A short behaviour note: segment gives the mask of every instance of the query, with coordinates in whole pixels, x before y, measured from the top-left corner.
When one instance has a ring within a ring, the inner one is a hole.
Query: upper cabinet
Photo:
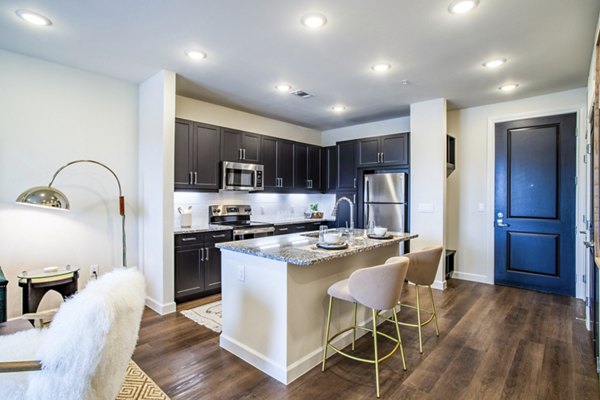
[[[322,179],[323,191],[327,193],[335,192],[337,189],[337,146],[330,146],[323,149],[322,166]]]
[[[338,142],[336,146],[337,148],[337,190],[356,190],[357,186],[356,143],[355,139],[351,141]]]
[[[289,190],[294,188],[294,143],[290,141],[265,136],[262,139],[262,148],[264,171],[263,176],[264,186],[266,191],[277,191],[286,189]]]
[[[175,149],[174,184],[176,189],[186,189],[219,190],[219,166],[220,128],[216,126],[180,119],[176,119],[175,128]]]
[[[358,140],[358,148],[357,152],[358,162],[358,167],[367,167],[383,165],[408,165],[409,159],[409,137],[408,133],[397,134],[367,138]]]
[[[227,128],[223,128],[221,136],[221,160],[230,161],[234,161],[254,163],[260,163],[261,147],[261,135]]]
[[[294,166],[295,188],[301,190],[310,190],[321,191],[321,148],[318,146],[310,145],[302,143],[294,143]]]

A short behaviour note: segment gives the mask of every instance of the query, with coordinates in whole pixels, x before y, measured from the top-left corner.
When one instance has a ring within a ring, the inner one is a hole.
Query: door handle
[[[200,249],[201,253],[201,260],[199,261],[204,262],[204,248],[202,248]]]
[[[205,248],[205,261],[209,261],[209,249],[207,248]]]
[[[585,247],[589,249],[593,249],[594,247],[594,242],[592,241],[584,241],[583,243]]]
[[[497,219],[496,223],[496,227],[505,228],[503,227],[508,227],[511,225],[509,224],[505,224],[502,219]]]

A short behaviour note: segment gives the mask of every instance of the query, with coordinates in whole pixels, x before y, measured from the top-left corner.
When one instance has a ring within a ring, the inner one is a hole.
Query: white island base
[[[222,332],[219,345],[284,384],[288,384],[320,363],[322,358],[322,349],[328,302],[327,290],[330,285],[349,276],[354,270],[384,263],[388,258],[399,254],[399,245],[394,244],[307,266],[303,266],[228,250],[222,248]],[[333,334],[352,324],[352,304],[334,300],[331,332]],[[336,345],[342,348],[351,343],[351,332],[338,338]],[[359,306],[358,321],[364,323],[370,321],[370,316],[364,308]]]

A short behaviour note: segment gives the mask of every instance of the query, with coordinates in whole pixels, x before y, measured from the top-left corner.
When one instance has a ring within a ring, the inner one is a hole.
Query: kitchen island
[[[330,285],[349,276],[354,270],[384,263],[388,258],[399,254],[399,243],[418,237],[413,234],[392,232],[392,238],[387,240],[371,239],[365,236],[363,230],[357,229],[352,236],[346,237],[349,247],[341,250],[327,250],[316,247],[318,233],[292,234],[216,244],[222,255],[222,333],[220,337],[220,346],[283,383],[288,384],[321,362],[324,329],[328,299],[327,290]],[[334,306],[334,318],[332,322],[332,333],[352,323],[352,305],[336,302]],[[350,343],[351,337],[349,333],[338,338],[337,345],[343,347]],[[366,310],[359,308],[359,322],[369,322]]]

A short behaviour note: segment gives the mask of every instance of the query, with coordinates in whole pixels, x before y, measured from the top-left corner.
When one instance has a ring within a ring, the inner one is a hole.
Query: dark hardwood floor
[[[436,337],[433,324],[424,328],[424,353],[419,354],[417,330],[404,326],[402,333],[408,369],[403,371],[398,353],[380,365],[381,398],[393,399],[600,399],[591,340],[583,321],[584,307],[582,302],[571,298],[506,287],[481,284],[449,279],[447,291],[434,291],[440,326],[440,337]],[[147,308],[143,317],[138,344],[132,359],[173,399],[375,399],[374,367],[335,355],[330,358],[324,374],[318,366],[286,387],[219,347],[217,334],[191,321],[178,312],[162,317]],[[372,355],[371,338],[366,336],[357,342],[357,352],[364,355]],[[217,300],[218,295],[177,306],[179,311]],[[405,285],[403,301],[414,301],[414,286]],[[404,307],[400,314],[402,319],[411,318],[411,311]],[[393,325],[386,323],[383,329],[393,334]]]

